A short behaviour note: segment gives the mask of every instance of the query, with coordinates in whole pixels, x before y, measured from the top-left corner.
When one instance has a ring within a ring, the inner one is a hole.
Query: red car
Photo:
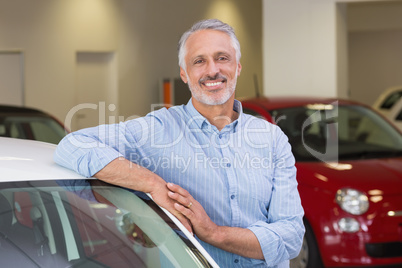
[[[402,133],[380,115],[369,107],[359,103],[344,100],[316,98],[275,97],[247,99],[242,101],[244,112],[258,116],[278,125],[288,136],[296,162],[299,190],[305,213],[306,234],[300,255],[292,261],[291,267],[402,267]]]

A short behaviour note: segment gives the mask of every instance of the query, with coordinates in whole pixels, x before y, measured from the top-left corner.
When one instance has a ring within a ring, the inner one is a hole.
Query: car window
[[[384,109],[388,110],[391,109],[394,104],[399,101],[399,100],[402,96],[402,91],[398,91],[389,95],[384,101],[379,108]]]
[[[0,136],[24,139],[28,139],[42,141],[51,143],[58,144],[61,139],[66,135],[64,128],[57,122],[51,118],[46,117],[20,116],[8,116],[6,117],[0,117]]]
[[[53,120],[42,118],[44,119],[38,120],[31,120],[30,125],[31,128],[34,136],[36,140],[58,144],[61,139],[66,135],[65,131],[58,123]]]
[[[296,107],[271,111],[272,117],[281,117],[282,119],[277,122],[278,126],[283,130],[288,137],[295,157],[299,161],[318,161],[322,157],[331,156],[333,160],[387,157],[402,153],[402,138],[399,132],[395,128],[385,121],[375,112],[362,106],[352,105],[336,106],[338,105],[323,105],[319,104],[302,107]]]
[[[75,180],[53,182],[48,181],[0,183],[0,267],[105,267],[210,267],[206,260],[152,200],[141,198],[132,192],[124,189],[112,186],[96,186],[92,187],[85,181]]]
[[[402,121],[402,109],[397,115],[395,118],[396,121]]]

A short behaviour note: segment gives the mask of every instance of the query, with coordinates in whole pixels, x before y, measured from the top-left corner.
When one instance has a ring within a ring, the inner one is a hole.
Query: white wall
[[[337,49],[336,36],[336,26],[337,8],[333,1],[311,0],[263,0],[263,25],[264,55],[263,59],[264,85],[265,95],[271,96],[276,95],[297,95],[328,96],[332,97],[337,95],[337,62],[336,53]]]
[[[263,0],[263,40],[264,44],[263,53],[264,93],[269,96],[276,95],[296,95],[353,98],[367,103],[370,95],[365,93],[364,86],[355,84],[361,83],[374,85],[373,80],[375,71],[371,70],[364,78],[361,73],[364,62],[364,57],[371,56],[366,53],[355,54],[354,51],[359,51],[363,48],[357,42],[372,47],[376,46],[369,39],[363,40],[363,36],[350,38],[349,32],[357,32],[379,30],[393,30],[400,29],[402,15],[401,1],[371,0],[373,1],[355,0]],[[399,39],[391,32],[393,40],[382,40],[383,44],[392,42],[392,51],[397,54],[393,61],[385,63],[389,68],[397,68],[390,73],[400,72],[400,54],[396,48],[400,43]],[[375,62],[378,58],[385,59],[380,54],[370,60]],[[383,72],[379,79],[387,75],[387,68],[383,68]],[[360,57],[351,65],[350,61],[356,58]],[[390,49],[390,45],[387,46],[379,50]],[[361,5],[366,5],[366,9],[360,9]],[[389,82],[396,80],[395,76]],[[350,45],[349,38],[354,44]],[[367,82],[361,82],[365,78]],[[370,51],[375,53],[375,49]]]
[[[37,107],[53,114],[63,121],[68,112],[76,103],[75,91],[76,83],[76,52],[115,52],[118,59],[117,69],[118,75],[119,112],[122,117],[126,118],[132,115],[144,115],[151,110],[151,103],[159,103],[159,81],[165,77],[179,77],[176,45],[181,34],[197,20],[214,17],[224,20],[235,27],[242,46],[242,74],[238,82],[237,96],[253,96],[254,73],[259,78],[260,88],[262,84],[262,41],[261,37],[262,27],[262,7],[261,0],[205,0],[201,1],[177,0],[162,1],[158,0],[15,0],[0,0],[0,51],[20,51],[24,52],[25,68],[25,105],[33,107]]]
[[[235,27],[242,46],[242,74],[238,82],[237,97],[254,96],[254,75],[258,77],[259,87],[264,89],[265,95],[302,95],[351,97],[369,103],[375,94],[386,86],[397,83],[401,77],[398,62],[402,62],[398,57],[388,57],[394,61],[392,78],[388,77],[387,68],[380,68],[382,83],[378,85],[366,78],[375,78],[370,74],[361,79],[361,74],[356,74],[356,70],[363,70],[361,66],[349,70],[349,59],[364,58],[371,53],[350,55],[349,50],[362,51],[360,45],[355,46],[353,39],[374,47],[374,43],[363,39],[370,32],[385,35],[384,31],[398,33],[381,42],[395,52],[400,52],[398,40],[390,39],[400,35],[401,14],[400,1],[390,2],[388,8],[375,2],[364,9],[348,3],[368,1],[304,0],[205,0],[201,1],[175,0],[164,1],[156,0],[0,0],[0,51],[22,51],[24,59],[25,102],[27,106],[37,107],[54,114],[61,120],[76,103],[74,92],[75,84],[76,52],[116,52],[118,60],[118,92],[120,115],[126,118],[131,115],[145,115],[150,109],[150,104],[159,102],[159,80],[166,77],[178,77],[176,46],[180,34],[196,20],[214,17],[222,19]],[[346,32],[345,27],[355,36],[351,38]],[[369,91],[374,93],[366,94],[367,85],[372,85]],[[357,81],[364,81],[366,85],[357,85]],[[353,45],[346,47],[351,39]],[[381,50],[388,51],[385,45]]]
[[[398,86],[402,86],[402,1],[350,4],[348,8],[349,42],[349,53],[350,57],[349,62],[350,66],[349,70],[351,98],[365,103],[371,106],[382,92],[390,87]]]
[[[402,28],[402,1],[400,0],[387,1],[381,0],[382,1],[368,2],[353,2],[348,4],[348,10],[349,14],[348,19],[348,26],[349,32],[375,31],[394,30],[398,30]]]
[[[76,55],[77,51],[112,51],[117,49],[118,33],[118,12],[121,7],[120,1],[97,0],[71,0],[67,1],[57,0],[15,0],[11,1],[0,0],[0,50],[6,50],[15,49],[23,51],[24,55],[25,81],[25,105],[42,109],[53,114],[63,122],[66,114],[75,104],[75,77]]]

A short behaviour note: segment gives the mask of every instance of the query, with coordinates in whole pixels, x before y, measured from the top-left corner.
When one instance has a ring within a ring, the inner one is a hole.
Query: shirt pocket
[[[272,192],[272,177],[273,173],[268,169],[250,169],[248,173],[249,189],[249,193],[251,194],[251,198],[255,199],[261,203],[266,207],[268,207],[271,198]]]

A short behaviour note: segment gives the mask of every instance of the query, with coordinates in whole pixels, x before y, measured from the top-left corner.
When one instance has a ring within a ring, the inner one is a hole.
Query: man
[[[183,35],[179,43],[179,54],[180,76],[189,86],[192,96],[187,105],[157,110],[144,117],[113,125],[106,125],[74,132],[62,140],[55,153],[55,161],[86,176],[92,176],[109,183],[151,194],[155,202],[173,213],[198,239],[221,267],[289,267],[288,260],[298,255],[304,234],[303,211],[297,189],[295,161],[286,137],[279,128],[263,120],[244,114],[240,103],[235,98],[236,82],[242,68],[240,62],[240,46],[232,28],[219,20],[205,20],[197,23]]]

